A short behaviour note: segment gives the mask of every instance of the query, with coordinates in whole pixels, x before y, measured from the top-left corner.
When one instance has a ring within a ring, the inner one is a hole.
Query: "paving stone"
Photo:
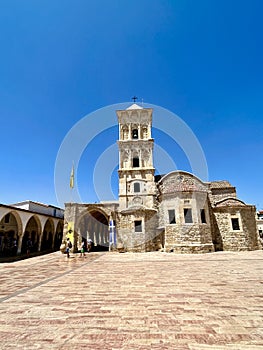
[[[95,349],[128,350],[137,349],[220,350],[227,349],[254,350],[263,348],[263,251],[231,253],[225,252],[196,255],[181,255],[157,252],[147,253],[92,253],[83,258],[74,255],[69,259],[57,252],[48,255],[0,265],[0,348],[29,350],[46,349]]]

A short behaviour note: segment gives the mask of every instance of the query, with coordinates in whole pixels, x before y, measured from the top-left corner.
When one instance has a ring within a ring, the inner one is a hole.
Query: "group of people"
[[[1,257],[14,256],[17,254],[17,239],[14,237],[9,237],[8,235],[2,236],[4,235],[0,235],[0,255]]]
[[[92,241],[89,237],[85,243],[85,240],[82,240],[81,245],[79,247],[80,253],[80,257],[85,257],[85,252],[87,251],[89,253],[91,251],[93,242]],[[68,237],[67,239],[66,246],[66,250],[67,258],[71,257],[70,256],[70,252],[73,246],[72,247],[72,243]]]

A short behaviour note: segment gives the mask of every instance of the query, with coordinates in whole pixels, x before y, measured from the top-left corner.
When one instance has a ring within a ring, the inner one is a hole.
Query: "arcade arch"
[[[63,217],[55,217],[41,213],[33,212],[29,210],[21,208],[16,208],[8,205],[0,204],[0,257],[6,258],[4,257],[14,256],[18,254],[26,254],[27,242],[30,238],[32,242],[33,246],[31,250],[33,252],[48,250],[59,250],[62,241],[63,233],[63,224],[64,222]]]
[[[27,222],[24,233],[22,241],[22,245],[21,250],[22,253],[26,253],[27,249],[27,241],[31,239],[32,245],[32,251],[34,252],[38,251],[41,234],[41,224],[39,219],[37,215],[33,215]]]
[[[41,239],[41,246],[40,250],[43,251],[47,250],[51,250],[52,248],[54,233],[54,225],[53,221],[49,218],[46,222],[44,226],[44,227]]]
[[[108,249],[109,241],[108,235],[109,219],[107,215],[101,210],[95,209],[91,209],[93,210],[88,210],[83,213],[78,221],[76,225],[76,230],[79,236],[85,241],[89,238],[93,241],[94,245],[102,249]]]
[[[18,241],[20,236],[21,238],[22,230],[22,223],[20,218],[18,214],[14,211],[10,211],[5,213],[1,219],[0,224],[0,256],[4,257],[7,256],[12,256],[16,255],[18,247]]]

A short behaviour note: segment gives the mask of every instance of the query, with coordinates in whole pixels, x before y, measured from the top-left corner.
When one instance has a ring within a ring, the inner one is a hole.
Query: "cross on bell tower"
[[[132,96],[132,100],[134,101],[134,104],[138,98],[135,96],[133,98]]]

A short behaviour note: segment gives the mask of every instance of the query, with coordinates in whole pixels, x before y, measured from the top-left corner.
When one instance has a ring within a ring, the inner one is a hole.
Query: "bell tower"
[[[125,110],[118,110],[117,112],[119,127],[119,138],[118,142],[119,152],[119,209],[124,210],[131,207],[140,206],[151,209],[155,207],[155,196],[156,188],[154,180],[153,151],[154,141],[151,136],[152,122],[152,108],[144,108],[134,103]]]

